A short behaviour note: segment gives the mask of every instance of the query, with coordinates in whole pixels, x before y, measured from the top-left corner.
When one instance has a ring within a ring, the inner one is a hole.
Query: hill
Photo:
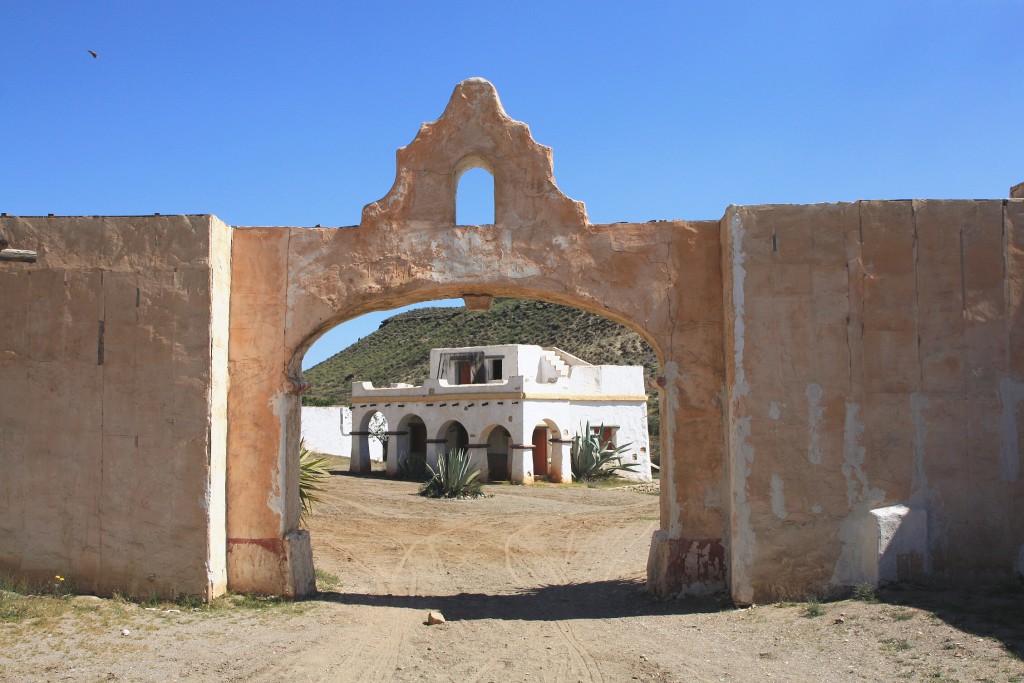
[[[376,331],[303,373],[313,386],[303,397],[304,405],[347,405],[350,400],[352,380],[370,381],[377,387],[395,382],[422,383],[429,375],[428,355],[431,348],[455,347],[520,343],[557,347],[593,364],[643,365],[648,379],[656,373],[657,361],[652,349],[639,335],[624,326],[592,313],[551,303],[518,299],[497,299],[488,312],[467,311],[463,308],[424,308],[406,312],[384,320]],[[657,447],[659,415],[656,393],[648,391],[649,423],[653,448]]]

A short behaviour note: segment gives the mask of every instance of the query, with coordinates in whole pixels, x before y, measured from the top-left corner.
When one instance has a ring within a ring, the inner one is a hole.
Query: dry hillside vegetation
[[[486,499],[446,501],[420,497],[415,483],[345,475],[345,463],[336,461],[323,501],[309,518],[321,594],[297,603],[230,595],[209,606],[80,597],[30,597],[7,591],[0,600],[0,680],[23,681],[283,681],[815,681],[1024,681],[1024,596],[1018,586],[976,593],[888,591],[876,603],[866,590],[859,600],[793,603],[735,610],[722,599],[651,601],[642,591],[650,535],[658,526],[658,497],[634,491],[572,485],[486,486]],[[441,611],[447,623],[425,625],[429,610]]]

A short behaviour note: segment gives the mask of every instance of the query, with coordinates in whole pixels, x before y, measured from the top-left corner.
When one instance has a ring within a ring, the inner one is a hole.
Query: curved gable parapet
[[[495,220],[498,227],[585,226],[588,222],[584,204],[570,199],[559,190],[553,177],[551,149],[534,141],[526,124],[512,119],[505,113],[494,86],[483,78],[470,78],[457,85],[442,116],[434,122],[424,123],[411,143],[397,151],[396,180],[386,197],[363,207],[361,226],[389,226],[408,225],[442,227],[455,225],[455,197],[460,175],[470,168],[483,168],[493,175]]]

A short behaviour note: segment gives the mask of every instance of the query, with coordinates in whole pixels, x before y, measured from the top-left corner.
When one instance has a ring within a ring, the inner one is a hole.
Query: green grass
[[[9,597],[5,591],[4,593],[0,593],[0,623],[19,622],[30,617],[30,610],[25,601]]]
[[[911,649],[910,643],[906,639],[891,638],[880,641],[884,648],[893,651],[905,651]]]
[[[341,580],[337,575],[320,569],[315,569],[315,576],[318,590],[333,590],[341,587]]]
[[[869,603],[874,603],[878,602],[875,587],[869,583],[859,583],[853,587],[852,598],[859,601]]]
[[[824,606],[816,599],[811,598],[806,601],[803,611],[803,616],[807,618],[815,618],[823,616],[826,612]]]
[[[915,613],[906,608],[900,607],[901,608],[896,608],[888,612],[889,616],[895,621],[907,621],[915,617]]]

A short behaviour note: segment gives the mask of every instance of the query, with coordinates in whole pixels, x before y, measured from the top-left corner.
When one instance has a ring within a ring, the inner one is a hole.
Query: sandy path
[[[322,503],[310,520],[316,567],[339,578],[314,599],[270,608],[172,612],[97,600],[56,622],[0,623],[0,681],[171,681],[732,681],[1024,681],[1024,662],[1009,651],[1024,652],[1024,592],[973,595],[906,592],[888,594],[889,603],[836,602],[823,605],[824,616],[807,618],[805,605],[759,607],[742,611],[725,608],[721,602],[652,602],[641,592],[651,533],[657,528],[658,498],[626,491],[547,486],[489,486],[487,499],[436,502],[416,495],[416,484],[343,474],[332,478]],[[428,610],[441,610],[449,621],[437,627],[423,624]]]

